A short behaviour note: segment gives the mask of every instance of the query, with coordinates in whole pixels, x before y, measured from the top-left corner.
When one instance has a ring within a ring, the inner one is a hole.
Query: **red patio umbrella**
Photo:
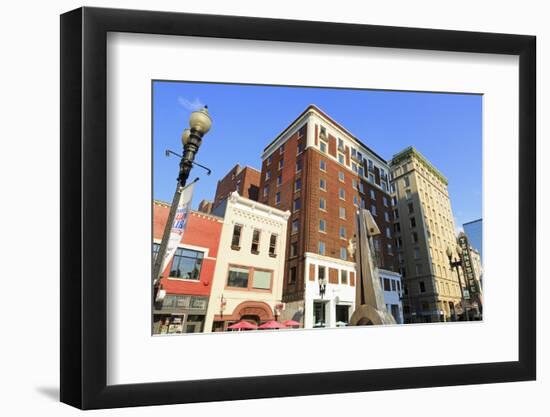
[[[302,324],[298,322],[293,320],[287,320],[283,322],[284,325],[288,327],[294,327],[298,326],[298,327]]]
[[[258,328],[257,326],[249,322],[245,321],[240,321],[232,325],[228,326],[228,329],[235,330],[253,330]]]
[[[283,324],[273,320],[272,320],[263,324],[258,327],[260,329],[278,329],[285,328],[287,327]]]

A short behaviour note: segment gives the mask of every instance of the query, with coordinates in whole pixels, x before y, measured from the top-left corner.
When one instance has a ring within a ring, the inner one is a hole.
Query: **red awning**
[[[287,327],[283,324],[273,320],[271,321],[269,321],[259,326],[259,329],[278,329],[285,328]]]
[[[238,322],[233,324],[229,326],[228,325],[228,329],[235,330],[253,330],[258,328],[257,326],[249,322],[245,321],[240,321]]]
[[[287,320],[283,322],[284,325],[288,327],[297,327],[301,326],[301,323],[298,322],[293,320]]]

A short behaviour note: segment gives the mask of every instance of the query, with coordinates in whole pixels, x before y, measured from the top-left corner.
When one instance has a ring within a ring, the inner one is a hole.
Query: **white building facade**
[[[224,331],[233,323],[244,320],[260,325],[267,321],[278,319],[283,309],[282,301],[282,289],[284,272],[287,228],[289,213],[240,196],[234,191],[228,198],[225,204],[224,218],[219,248],[205,324],[205,332]]]

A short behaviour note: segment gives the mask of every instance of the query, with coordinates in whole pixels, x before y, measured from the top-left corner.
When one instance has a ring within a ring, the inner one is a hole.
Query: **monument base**
[[[397,324],[394,318],[391,314],[384,310],[380,310],[376,309],[372,306],[364,304],[357,307],[353,313],[350,319],[349,324],[351,326],[374,325],[382,325]]]

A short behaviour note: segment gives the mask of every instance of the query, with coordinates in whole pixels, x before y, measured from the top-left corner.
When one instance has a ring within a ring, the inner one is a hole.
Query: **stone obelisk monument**
[[[381,233],[371,213],[365,209],[360,209],[357,213],[356,230],[356,234],[354,242],[350,242],[350,246],[348,249],[355,257],[357,277],[355,310],[350,320],[350,325],[375,325],[396,324],[394,317],[387,311],[384,300],[384,296],[380,281],[379,271],[375,261],[374,252],[373,237]]]

